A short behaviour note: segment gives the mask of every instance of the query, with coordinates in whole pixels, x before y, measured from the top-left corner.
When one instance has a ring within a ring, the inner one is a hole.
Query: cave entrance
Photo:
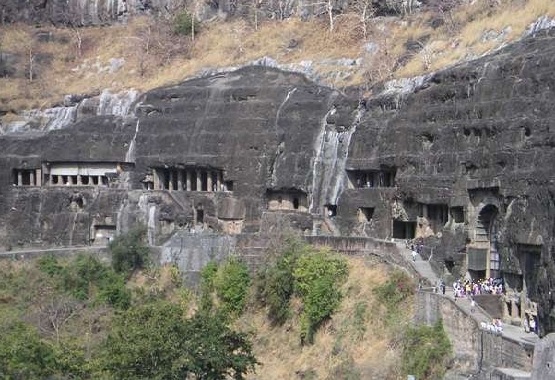
[[[327,204],[325,205],[324,206],[324,215],[328,217],[329,218],[335,217],[337,214],[337,205]]]
[[[485,250],[486,258],[486,269],[485,277],[497,278],[500,277],[500,257],[498,249],[498,219],[497,221],[498,210],[496,206],[490,204],[481,209],[477,219],[475,230],[475,243],[476,247]]]
[[[197,208],[196,211],[196,223],[199,224],[203,224],[204,222],[204,210],[201,208]]]
[[[393,220],[393,238],[398,239],[415,239],[416,224],[418,224],[414,221],[405,221]]]

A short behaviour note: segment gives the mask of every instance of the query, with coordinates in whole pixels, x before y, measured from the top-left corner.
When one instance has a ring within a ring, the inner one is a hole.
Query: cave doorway
[[[405,221],[393,220],[393,239],[415,239],[416,225],[417,223],[414,221]]]

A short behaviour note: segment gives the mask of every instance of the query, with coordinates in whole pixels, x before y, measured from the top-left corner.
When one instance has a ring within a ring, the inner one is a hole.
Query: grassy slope
[[[398,333],[407,322],[413,306],[408,302],[403,308],[404,312],[393,325],[384,319],[386,312],[377,302],[372,290],[387,280],[387,267],[368,264],[361,258],[349,258],[349,277],[343,288],[344,299],[338,312],[317,333],[314,345],[302,347],[299,340],[299,327],[298,318],[294,317],[282,327],[270,327],[263,310],[253,306],[236,322],[239,329],[252,333],[256,357],[262,363],[257,369],[257,374],[250,374],[249,378],[279,379],[310,378],[314,379],[343,378],[365,378],[393,379],[399,376],[400,345],[398,341]],[[75,305],[76,300],[55,289],[51,278],[37,268],[36,261],[18,262],[0,261],[0,272],[4,274],[0,282],[0,324],[15,317],[37,327],[42,337],[53,344],[59,339],[64,346],[74,341],[74,350],[81,346],[91,351],[105,338],[114,312],[113,308],[97,303],[83,302],[66,318],[56,320],[60,327],[59,335],[54,331],[50,322],[52,306],[59,308],[63,305]],[[127,287],[134,288],[134,298],[153,295],[184,303],[194,310],[191,293],[177,285],[173,279],[176,273],[170,267],[135,275]]]
[[[305,378],[320,379],[358,378],[365,379],[394,379],[400,377],[400,362],[401,348],[398,340],[400,332],[409,321],[413,304],[407,303],[398,319],[393,325],[386,320],[386,311],[378,302],[372,290],[385,282],[388,277],[388,268],[382,265],[368,264],[361,258],[349,258],[349,277],[342,290],[345,297],[338,312],[334,314],[332,319],[323,325],[316,335],[314,345],[301,347],[299,337],[299,321],[295,317],[282,327],[272,327],[261,310],[250,310],[239,320],[238,325],[242,330],[254,332],[254,345],[257,358],[262,364],[256,373],[248,378],[281,379]]]
[[[16,72],[5,78],[0,78],[0,110],[17,112],[23,109],[47,107],[60,102],[64,94],[90,94],[107,88],[115,91],[131,88],[143,90],[180,81],[197,73],[203,68],[239,65],[264,56],[269,56],[284,64],[312,61],[317,72],[324,74],[345,69],[323,60],[341,58],[362,58],[362,64],[345,76],[327,76],[329,84],[340,88],[353,85],[369,88],[376,82],[397,77],[413,76],[450,65],[465,59],[470,59],[519,38],[528,25],[544,14],[555,18],[555,2],[540,0],[499,0],[495,1],[474,1],[460,6],[447,15],[430,11],[416,13],[404,18],[379,18],[369,21],[365,40],[360,22],[355,14],[344,15],[336,19],[336,27],[333,33],[329,33],[325,21],[302,22],[298,20],[264,22],[257,30],[244,20],[208,23],[204,25],[194,42],[170,35],[170,21],[135,18],[127,24],[74,30],[45,27],[39,29],[23,25],[8,25],[0,28],[0,48],[2,52],[15,55],[20,63]],[[122,68],[114,72],[110,70],[110,59],[123,58],[125,62]],[[36,36],[38,30],[51,32],[50,42],[38,42]],[[487,31],[501,32],[505,31],[503,38],[491,40],[482,38]],[[36,71],[32,83],[28,79],[30,55]],[[378,52],[366,53],[364,47],[369,42],[376,44]],[[431,28],[432,20],[440,18],[445,22],[437,29]],[[411,40],[415,50],[406,49]],[[403,65],[394,65],[403,56]]]

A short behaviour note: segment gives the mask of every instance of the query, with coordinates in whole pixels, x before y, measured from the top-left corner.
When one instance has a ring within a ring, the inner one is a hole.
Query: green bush
[[[230,378],[241,380],[247,372],[251,371],[257,363],[252,353],[252,345],[245,334],[235,332],[230,329],[220,315],[210,315],[198,313],[190,319],[184,319],[184,312],[179,306],[166,302],[158,302],[128,309],[114,320],[113,327],[105,344],[99,363],[101,378],[124,379],[186,379],[191,378],[213,380]]]
[[[51,346],[41,340],[37,331],[24,323],[17,321],[0,324],[0,378],[5,379],[41,379],[48,378],[56,372],[56,361],[55,354]]]
[[[194,20],[192,15],[185,10],[183,10],[175,16],[173,23],[174,26],[173,29],[176,34],[183,35],[188,35],[192,34],[192,29]],[[195,29],[199,27],[195,24]]]
[[[62,288],[79,300],[83,301],[90,300],[92,301],[97,300],[111,305],[118,308],[125,309],[130,305],[131,299],[130,291],[125,288],[125,280],[123,275],[118,274],[109,266],[102,263],[93,256],[79,256],[63,268],[61,275]]]
[[[451,352],[451,345],[440,321],[433,326],[424,326],[409,327],[406,333],[403,341],[402,364],[404,374],[412,374],[418,379],[438,379],[443,378],[447,362],[450,358]]]
[[[214,289],[214,282],[218,269],[218,265],[215,261],[210,261],[206,266],[202,268],[200,276],[201,277],[200,282],[200,309],[205,313],[209,313],[214,307],[213,295]]]
[[[334,255],[326,251],[321,250],[311,254],[303,255],[298,258],[295,269],[293,274],[295,279],[295,292],[301,297],[304,307],[301,317],[301,342],[313,343],[313,337],[315,332],[318,327],[325,319],[329,318],[339,305],[342,297],[339,287],[347,277],[348,273],[347,265],[345,259],[339,256]]]
[[[222,305],[222,310],[230,315],[235,316],[241,313],[245,307],[250,286],[251,281],[248,269],[245,264],[235,259],[231,258],[219,266],[213,282],[216,294]]]
[[[262,304],[268,307],[268,316],[273,324],[281,325],[290,317],[290,300],[294,293],[294,278],[293,273],[298,255],[293,249],[287,249],[282,255],[277,258],[276,262],[272,265],[267,266],[264,270],[259,273],[258,282],[257,297]]]
[[[63,267],[55,256],[51,254],[49,254],[40,257],[38,261],[38,267],[42,272],[47,274],[52,277],[60,275],[62,273]]]
[[[397,270],[392,272],[387,281],[382,285],[374,289],[374,292],[381,303],[387,307],[388,311],[392,311],[396,310],[398,306],[410,296],[414,294],[414,285],[412,279],[404,271]]]
[[[144,227],[140,226],[132,229],[127,233],[118,236],[110,242],[109,247],[112,257],[112,265],[115,271],[119,273],[129,274],[136,270],[141,269],[148,264],[150,251],[148,247],[145,243],[146,234],[146,230]]]

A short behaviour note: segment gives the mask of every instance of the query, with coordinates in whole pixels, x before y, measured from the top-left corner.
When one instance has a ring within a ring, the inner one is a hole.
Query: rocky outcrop
[[[173,0],[32,0],[23,2],[16,0],[4,0],[0,12],[0,23],[26,22],[35,24],[50,23],[57,25],[87,26],[94,25],[103,25],[119,21],[124,21],[127,17],[139,14],[170,16],[177,10],[181,9],[182,4]],[[328,17],[328,1],[317,2],[305,0],[291,0],[283,1],[271,0],[258,3],[256,7],[257,17],[277,20],[281,20],[293,17],[298,17],[304,20],[313,17]],[[205,1],[197,1],[195,5],[189,4],[189,8],[193,9],[198,20],[207,20],[216,17],[224,19],[230,16],[251,18],[254,12],[252,2],[232,0],[209,0]],[[373,1],[374,9],[378,15],[390,14],[397,15],[416,10],[421,3],[417,2],[387,1]],[[346,0],[335,0],[330,2],[334,15],[345,12],[352,5]],[[407,4],[413,4],[410,10]]]
[[[121,114],[88,115],[61,128],[43,128],[40,133],[6,133],[0,137],[0,215],[0,240],[5,246],[89,244],[105,243],[105,239],[139,221],[148,227],[150,244],[161,245],[173,234],[207,231],[227,235],[245,233],[264,234],[290,224],[306,234],[412,239],[423,246],[423,253],[446,278],[461,275],[503,277],[520,311],[538,317],[541,335],[554,330],[552,285],[555,265],[552,255],[555,214],[553,111],[555,55],[555,32],[549,31],[524,40],[487,57],[425,77],[393,84],[382,94],[369,99],[353,99],[333,89],[314,84],[302,75],[264,66],[251,66],[188,80],[178,85],[156,89],[142,95]],[[523,315],[506,315],[517,322]]]

